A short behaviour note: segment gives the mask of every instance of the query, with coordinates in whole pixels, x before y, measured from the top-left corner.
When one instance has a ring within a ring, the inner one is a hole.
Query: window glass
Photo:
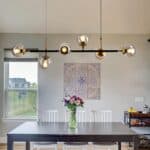
[[[37,113],[37,105],[38,85],[38,81],[37,77],[38,71],[38,66],[37,62],[6,62],[5,65],[5,100],[6,110],[5,114],[7,118],[32,118],[36,117]]]

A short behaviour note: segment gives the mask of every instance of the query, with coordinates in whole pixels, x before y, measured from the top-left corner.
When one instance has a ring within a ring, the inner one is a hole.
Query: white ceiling
[[[99,33],[99,13],[98,15],[99,9],[99,0],[48,0],[48,32],[51,33]],[[150,0],[103,0],[103,33],[123,33],[127,34],[128,33],[132,34],[143,33],[150,33]],[[44,0],[0,0],[0,32],[3,33],[44,33]]]

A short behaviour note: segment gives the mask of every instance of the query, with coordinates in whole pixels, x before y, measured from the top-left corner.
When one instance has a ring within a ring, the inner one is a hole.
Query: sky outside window
[[[9,65],[9,78],[25,78],[28,82],[33,83],[37,83],[37,73],[38,69],[37,71],[38,67],[37,62],[10,62]]]

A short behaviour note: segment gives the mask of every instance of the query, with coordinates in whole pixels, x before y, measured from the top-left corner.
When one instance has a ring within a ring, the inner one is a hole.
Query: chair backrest
[[[112,122],[112,111],[110,110],[104,110],[100,112],[101,114],[101,122]]]
[[[64,122],[68,122],[69,120],[69,110],[65,110],[64,113]]]
[[[40,118],[40,122],[57,122],[58,120],[58,110],[45,110],[47,111],[43,111]]]
[[[104,110],[100,111],[94,110],[92,112],[91,110],[90,119],[91,117],[90,121],[93,122],[112,122],[112,111],[110,110]]]
[[[86,122],[86,114],[84,110],[77,110],[76,115],[77,122]],[[65,113],[65,122],[68,122],[69,120],[69,115],[70,113],[68,109]]]
[[[86,122],[86,114],[84,110],[79,110],[79,112],[78,110],[76,116],[77,114],[76,118],[77,116],[77,122]]]

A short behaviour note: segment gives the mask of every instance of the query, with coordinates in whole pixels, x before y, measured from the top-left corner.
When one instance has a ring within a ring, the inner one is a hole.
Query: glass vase
[[[74,110],[69,110],[69,120],[68,124],[69,122],[69,128],[72,129],[78,128],[77,127],[76,114],[76,109],[72,109]]]

